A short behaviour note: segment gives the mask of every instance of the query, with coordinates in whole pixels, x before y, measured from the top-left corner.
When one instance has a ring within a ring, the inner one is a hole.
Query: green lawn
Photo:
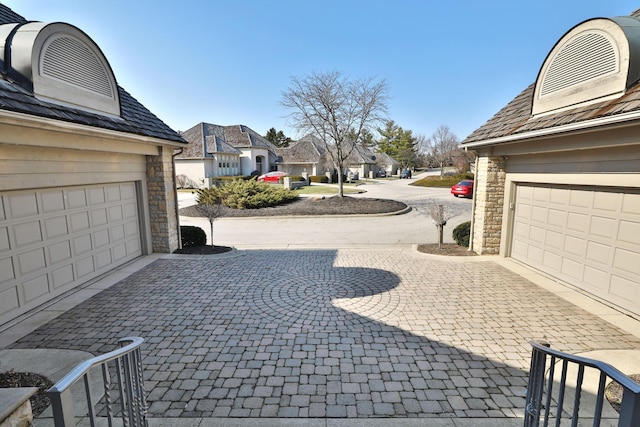
[[[441,179],[440,180],[440,176],[428,176],[419,180],[418,180],[411,184],[415,186],[432,187],[450,187],[458,183],[459,181],[467,179],[473,179],[473,174],[458,174],[453,176],[446,176]]]
[[[333,185],[312,185],[310,186],[306,186],[295,189],[294,191],[302,195],[325,194],[338,194],[338,188],[337,184]],[[343,194],[355,194],[359,193],[363,191],[360,187],[363,185],[356,186],[352,184],[344,184],[343,189]]]

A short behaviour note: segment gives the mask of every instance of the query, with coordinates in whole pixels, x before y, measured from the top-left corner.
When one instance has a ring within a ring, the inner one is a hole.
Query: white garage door
[[[606,190],[602,188],[586,187],[576,188],[517,185],[511,256],[516,259],[585,290],[637,314],[640,314],[640,193],[631,189]]]
[[[141,242],[135,182],[122,183],[1,193],[0,198],[0,324],[59,295],[68,290],[136,257],[141,255]]]

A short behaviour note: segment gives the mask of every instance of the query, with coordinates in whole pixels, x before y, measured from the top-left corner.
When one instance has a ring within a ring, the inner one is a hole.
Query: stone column
[[[482,156],[478,158],[476,168],[474,226],[472,249],[479,254],[498,254],[500,249],[506,173],[505,172],[505,161],[503,157],[494,157]]]
[[[157,156],[147,156],[147,174],[148,198],[152,246],[152,251],[158,253],[170,253],[179,247],[179,226],[176,211],[177,202],[174,184],[173,149],[169,147],[160,147],[161,153]]]

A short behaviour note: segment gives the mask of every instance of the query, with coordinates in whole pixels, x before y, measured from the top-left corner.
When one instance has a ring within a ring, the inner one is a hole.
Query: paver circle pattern
[[[389,272],[375,269],[347,269],[334,271],[330,274],[317,275],[312,272],[297,272],[283,271],[255,286],[247,296],[247,302],[265,317],[277,321],[281,324],[296,324],[304,328],[332,327],[366,323],[370,321],[361,313],[376,313],[379,320],[383,320],[388,315],[402,308],[401,299],[392,297],[388,291],[397,285],[398,278]],[[347,312],[339,316],[335,314],[337,306],[349,311],[350,307],[357,310],[360,315],[351,315]]]

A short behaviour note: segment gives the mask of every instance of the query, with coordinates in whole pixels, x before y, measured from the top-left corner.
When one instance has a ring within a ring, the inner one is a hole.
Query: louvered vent
[[[565,45],[553,60],[545,76],[540,93],[540,97],[587,81],[604,75],[618,71],[616,52],[610,40],[602,34],[594,33],[586,33],[578,36]]]
[[[71,37],[61,36],[52,40],[47,46],[42,59],[42,75],[57,79],[76,86],[102,95],[110,98],[114,98],[114,89],[111,84],[109,76],[102,63],[95,55],[92,50],[79,40]]]

